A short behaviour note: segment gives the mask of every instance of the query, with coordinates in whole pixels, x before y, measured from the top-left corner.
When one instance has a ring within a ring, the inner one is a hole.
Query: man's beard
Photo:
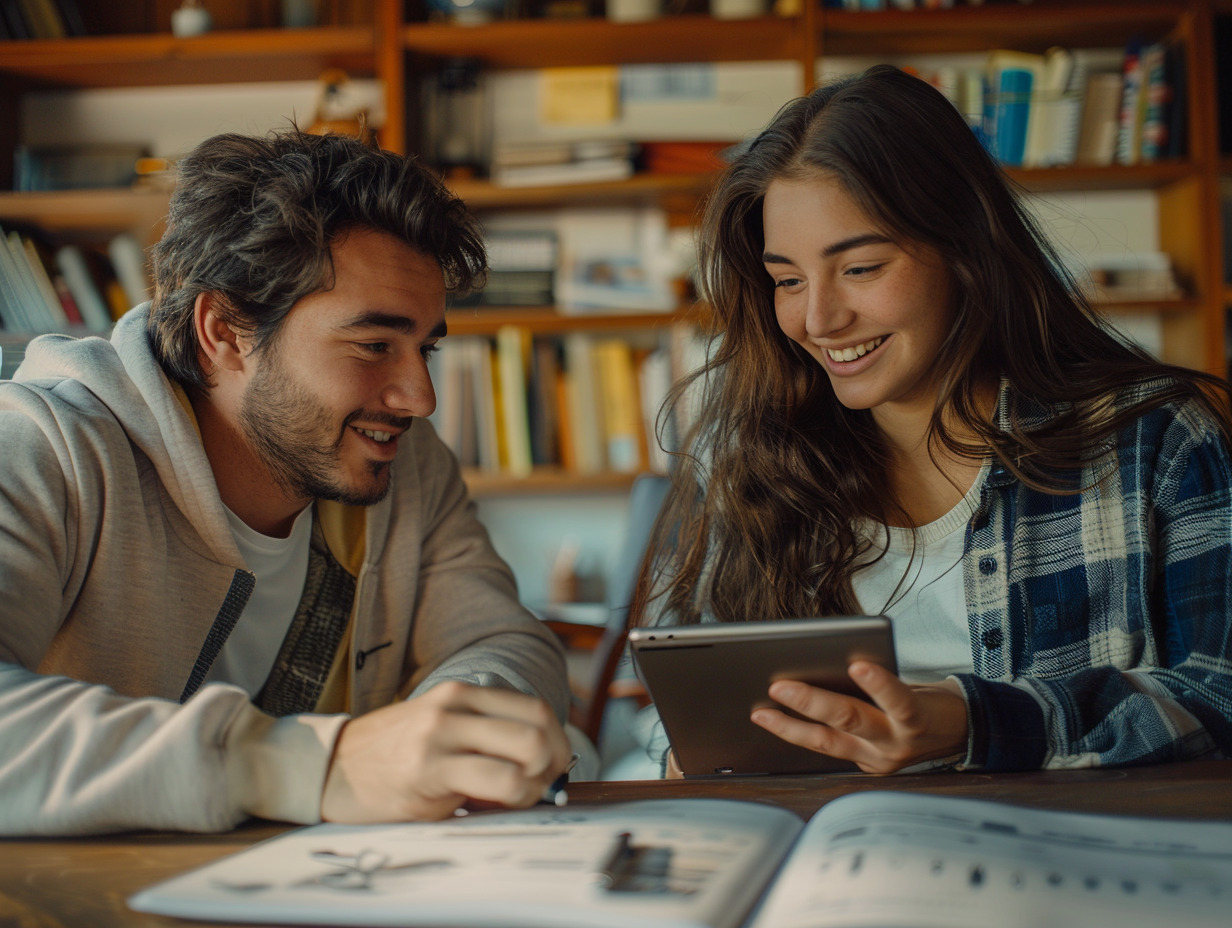
[[[293,382],[277,358],[277,347],[270,345],[264,361],[243,394],[238,420],[245,437],[280,489],[290,497],[329,500],[356,506],[374,505],[386,497],[390,486],[390,462],[367,461],[373,481],[364,487],[349,487],[342,484],[341,448],[349,423],[364,415],[362,410],[354,411],[344,419],[332,444],[328,425],[333,415],[304,386]],[[370,414],[364,418],[399,428],[406,428],[411,420],[382,414]]]

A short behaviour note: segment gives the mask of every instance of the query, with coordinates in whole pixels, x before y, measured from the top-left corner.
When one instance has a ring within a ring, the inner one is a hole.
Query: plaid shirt
[[[975,673],[957,675],[969,705],[970,731],[965,767],[998,770],[1080,767],[1159,762],[1213,752],[1232,757],[1232,458],[1214,423],[1194,402],[1150,411],[1120,433],[1109,455],[1083,470],[1082,493],[1055,496],[1026,488],[995,461],[982,489],[980,506],[966,527],[964,580]],[[998,408],[999,422],[1006,428],[1012,405],[1028,429],[1043,415],[1003,387]],[[1126,393],[1127,400],[1142,395],[1147,386]]]

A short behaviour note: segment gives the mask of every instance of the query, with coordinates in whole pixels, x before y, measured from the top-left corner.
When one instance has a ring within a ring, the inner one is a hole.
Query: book
[[[669,464],[668,451],[676,448],[676,436],[670,418],[664,420],[663,442],[661,444],[658,428],[660,414],[673,382],[672,361],[669,346],[661,346],[648,353],[643,359],[638,369],[639,389],[642,405],[642,417],[646,431],[647,466],[654,473],[667,473]]]
[[[107,253],[123,293],[126,309],[142,304],[150,299],[150,283],[146,268],[147,262],[146,253],[134,235],[130,233],[120,233],[111,238],[108,244]]]
[[[62,275],[85,324],[92,332],[101,333],[109,331],[114,321],[108,306],[94,279],[82,249],[76,245],[69,244],[60,247],[55,254],[56,265]]]
[[[533,344],[528,385],[528,419],[530,434],[532,462],[536,465],[561,465],[560,426],[558,394],[561,377],[560,350],[559,341],[554,339],[537,339]]]
[[[45,318],[52,330],[61,330],[67,328],[71,323],[64,306],[47,271],[39,252],[33,240],[24,236],[18,238],[15,248],[19,247],[29,270],[35,287],[47,311]],[[10,236],[17,236],[14,231]]]
[[[1119,116],[1123,82],[1123,77],[1120,73],[1096,72],[1089,74],[1083,96],[1082,114],[1075,157],[1075,164],[1103,166],[1112,164],[1116,156],[1119,126]]]
[[[66,33],[59,9],[52,0],[20,0],[19,5],[31,36],[37,39],[53,39],[65,37]]]
[[[555,275],[558,258],[558,241],[553,229],[496,229],[487,232],[485,242],[488,252],[488,272],[486,282],[482,289],[453,300],[453,306],[545,306],[553,303]]]
[[[616,472],[635,473],[645,469],[645,436],[635,363],[631,347],[627,341],[617,338],[600,338],[593,343],[592,350],[603,411],[602,417],[604,446],[609,469]]]
[[[987,66],[987,91],[985,97],[985,133],[992,146],[993,155],[1003,164],[1009,166],[1022,166],[1025,155],[1028,135],[1028,124],[1037,78],[1043,67],[1043,56],[1004,50],[989,51]]]
[[[1122,928],[1126,925],[1173,924],[1204,928],[1226,925],[1232,882],[1232,824],[1046,811],[992,801],[915,793],[872,790],[849,793],[824,805],[807,824],[787,810],[769,804],[709,798],[655,799],[605,805],[481,813],[445,822],[371,826],[319,825],[298,829],[143,890],[127,900],[134,910],[186,918],[280,924],[446,926],[503,926],[507,928],[849,928],[895,924],[901,928],[1013,928],[1046,925]]]
[[[87,35],[87,31],[83,17],[77,0],[55,0],[55,5],[60,15],[66,35],[75,37]]]
[[[1145,163],[1154,163],[1167,152],[1170,109],[1173,103],[1169,69],[1167,60],[1169,51],[1163,44],[1155,43],[1144,48],[1142,61],[1143,75],[1143,89],[1139,107],[1141,122],[1139,145],[1139,160]]]
[[[1079,100],[1071,91],[1071,80],[1075,71],[1075,56],[1066,48],[1056,46],[1048,49],[1042,56],[1031,99],[1023,161],[1024,167],[1039,168],[1069,164],[1073,161]]]
[[[10,268],[5,260],[7,250],[0,247],[0,327],[9,332],[31,332],[32,330],[24,309],[23,297],[17,286],[17,277],[15,268]]]
[[[5,232],[0,228],[0,276],[4,281],[4,298],[7,305],[5,327],[17,331],[40,333],[53,331],[57,326],[55,316],[38,287],[34,275],[27,259],[22,239],[16,231]]]
[[[495,185],[507,187],[548,186],[616,181],[628,179],[634,172],[633,160],[625,157],[583,159],[559,164],[522,165],[510,166],[492,166],[491,179]]]
[[[1144,67],[1143,62],[1144,44],[1135,38],[1126,46],[1122,75],[1123,79],[1119,111],[1115,161],[1120,164],[1128,165],[1137,164],[1139,157],[1143,114],[1141,110],[1143,99]]]
[[[500,403],[497,414],[502,424],[500,430],[505,439],[505,454],[502,460],[503,468],[516,477],[528,477],[532,469],[531,439],[528,417],[528,394],[527,375],[531,345],[530,331],[521,326],[505,325],[499,327],[496,336],[496,352],[499,374]]]
[[[475,420],[477,464],[480,469],[490,473],[499,472],[502,465],[500,427],[500,419],[498,415],[497,378],[494,361],[495,348],[487,338],[473,338],[467,342],[468,364],[471,373]]]
[[[573,470],[580,475],[596,474],[604,470],[606,463],[604,440],[603,405],[599,390],[597,375],[593,367],[592,340],[586,333],[574,332],[564,336],[566,431],[571,442],[568,460],[572,462]]]

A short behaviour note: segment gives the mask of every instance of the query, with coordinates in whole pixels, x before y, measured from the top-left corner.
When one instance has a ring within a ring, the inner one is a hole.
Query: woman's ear
[[[194,305],[194,327],[202,358],[203,369],[210,378],[219,371],[242,371],[251,347],[246,344],[246,339],[226,320],[225,305],[221,296],[213,292],[204,292],[197,295]]]

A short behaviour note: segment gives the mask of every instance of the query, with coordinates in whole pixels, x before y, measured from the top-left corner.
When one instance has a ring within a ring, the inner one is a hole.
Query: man
[[[371,822],[445,817],[466,802],[527,807],[563,771],[571,753],[560,723],[568,699],[561,648],[517,602],[513,579],[475,518],[455,461],[424,420],[436,404],[427,361],[445,331],[446,294],[481,282],[486,260],[477,225],[459,201],[414,162],[346,138],[289,131],[259,139],[228,135],[207,140],[182,162],[165,234],[153,253],[156,296],[120,320],[110,341],[52,336],[34,341],[13,381],[0,387],[0,834],[84,834],[136,828],[224,831],[250,815],[294,822]]]

